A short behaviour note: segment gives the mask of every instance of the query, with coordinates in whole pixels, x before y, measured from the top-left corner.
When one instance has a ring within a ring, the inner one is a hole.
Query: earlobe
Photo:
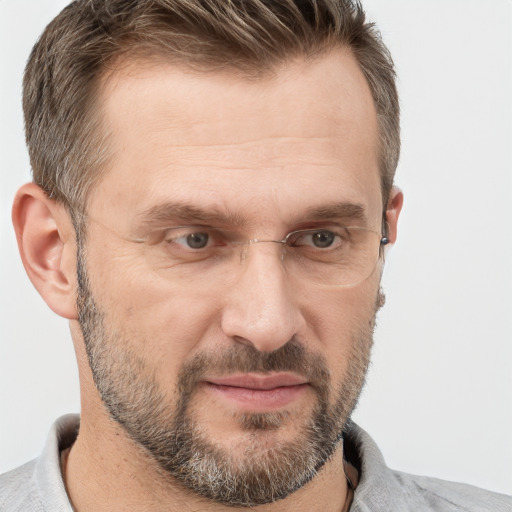
[[[398,220],[403,204],[403,200],[404,200],[402,191],[397,187],[392,187],[390,193],[386,211],[387,232],[387,236],[391,243],[395,243],[397,236],[397,228]]]
[[[41,188],[33,183],[28,183],[20,188],[16,195],[13,206],[12,218],[22,262],[31,281],[50,308],[56,313],[64,318],[77,319],[76,302],[76,246],[74,229],[68,213],[62,205],[49,198]]]

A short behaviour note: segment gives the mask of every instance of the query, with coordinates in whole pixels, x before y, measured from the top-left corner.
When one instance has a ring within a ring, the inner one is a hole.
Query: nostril
[[[253,343],[249,340],[241,336],[236,335],[232,337],[233,341],[238,344],[241,345],[248,347],[253,348]]]

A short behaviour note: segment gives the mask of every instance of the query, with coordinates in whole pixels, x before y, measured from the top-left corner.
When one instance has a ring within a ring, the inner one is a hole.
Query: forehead
[[[160,204],[181,202],[239,210],[250,216],[251,207],[261,218],[301,214],[299,209],[318,208],[324,203],[345,202],[361,204],[370,216],[382,211],[378,165],[379,138],[376,112],[368,84],[355,59],[349,51],[340,49],[311,60],[298,59],[278,66],[274,71],[256,79],[248,79],[231,71],[199,72],[160,61],[126,63],[108,76],[101,89],[101,109],[105,124],[110,132],[114,155],[110,167],[92,194],[90,206],[102,216],[115,214],[112,209],[117,208],[135,216]]]

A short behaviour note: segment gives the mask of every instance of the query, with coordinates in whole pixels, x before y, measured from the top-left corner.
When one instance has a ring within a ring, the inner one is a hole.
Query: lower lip
[[[278,387],[266,390],[220,385],[209,383],[205,383],[208,389],[217,395],[219,395],[228,401],[249,410],[262,412],[281,408],[300,398],[306,392],[308,385],[304,384],[289,386]]]

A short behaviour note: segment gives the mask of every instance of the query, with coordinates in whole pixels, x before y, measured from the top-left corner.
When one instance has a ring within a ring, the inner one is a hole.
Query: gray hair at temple
[[[279,64],[295,58],[311,59],[339,47],[350,48],[369,84],[377,111],[380,135],[379,161],[384,208],[392,185],[400,151],[399,105],[392,59],[373,24],[367,22],[360,1],[351,0],[77,0],[65,8],[48,26],[34,47],[25,70],[23,100],[26,134],[34,180],[52,198],[64,204],[72,214],[85,213],[87,197],[106,169],[112,152],[109,142],[109,129],[101,115],[101,84],[123,59],[161,59],[202,71],[227,70],[252,80],[271,75]]]

